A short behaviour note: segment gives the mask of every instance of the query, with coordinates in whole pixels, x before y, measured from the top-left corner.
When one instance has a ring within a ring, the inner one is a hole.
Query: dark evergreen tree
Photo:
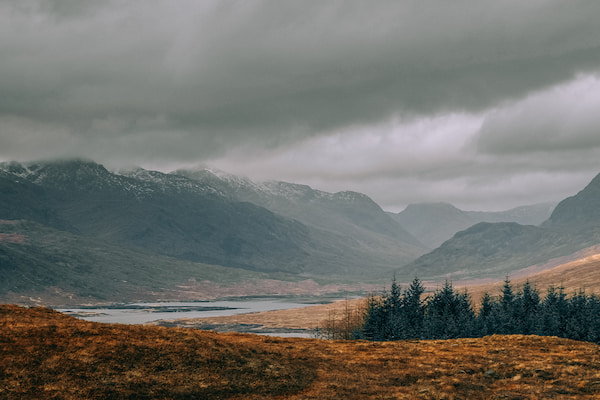
[[[587,306],[588,312],[587,319],[588,327],[586,340],[596,343],[600,343],[600,299],[597,295],[592,295],[587,298]]]
[[[516,316],[515,297],[508,275],[505,280],[500,301],[500,308],[496,317],[498,324],[497,329],[497,333],[508,334],[515,332],[516,328]]]
[[[418,338],[422,336],[424,318],[425,316],[424,311],[425,313],[422,297],[425,291],[422,283],[418,278],[414,278],[409,287],[404,293],[402,301],[402,305],[405,325],[404,330],[406,338]]]
[[[361,337],[369,340],[378,341],[387,340],[383,333],[387,331],[386,326],[388,317],[384,306],[384,302],[375,296],[370,296],[367,301],[366,314]]]
[[[387,313],[387,322],[384,334],[387,340],[397,340],[405,338],[404,331],[403,333],[405,321],[403,317],[401,288],[397,283],[394,275],[389,295],[388,295],[384,302],[384,306]]]
[[[471,306],[469,297],[467,293],[459,294],[455,292],[450,282],[446,281],[445,285],[432,296],[427,303],[424,329],[426,337],[437,339],[444,339],[471,336],[471,332],[473,328],[474,313]]]
[[[467,292],[457,293],[449,281],[424,302],[423,297],[424,289],[420,280],[416,277],[407,290],[402,293],[394,278],[390,292],[385,294],[381,298],[369,297],[367,304],[367,309],[362,330],[355,337],[373,340],[396,340],[412,338],[433,339],[443,339],[480,336],[495,334],[527,334],[550,335],[600,343],[600,298],[594,295],[588,296],[582,290],[568,299],[563,288],[550,287],[541,303],[538,291],[527,281],[518,293],[514,294],[510,281],[506,279],[500,295],[496,300],[485,292],[477,316],[473,311],[470,298]]]
[[[514,305],[514,314],[513,333],[532,334],[536,332],[537,320],[537,315],[540,304],[540,299],[537,290],[531,286],[531,285],[528,279],[522,289],[515,298]]]
[[[477,316],[475,326],[477,336],[483,336],[493,334],[498,332],[500,323],[499,318],[499,307],[498,303],[493,301],[489,293],[485,292],[482,298],[479,312]]]
[[[592,317],[589,306],[590,302],[587,295],[583,291],[579,291],[568,300],[567,311],[565,317],[565,324],[564,328],[566,336],[571,339],[580,340],[588,340],[590,328],[593,324]]]
[[[555,287],[550,287],[545,298],[541,304],[538,323],[537,333],[541,335],[566,337],[566,332],[565,328],[566,324],[566,315],[568,311],[568,305],[563,286],[557,290]]]

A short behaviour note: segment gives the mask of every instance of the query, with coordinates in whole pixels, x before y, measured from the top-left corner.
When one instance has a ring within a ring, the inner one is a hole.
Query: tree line
[[[493,334],[530,334],[562,337],[572,339],[600,343],[600,297],[588,294],[581,290],[569,297],[562,287],[550,287],[543,298],[536,289],[527,281],[519,291],[515,291],[507,277],[499,296],[484,295],[476,312],[467,291],[456,291],[449,280],[432,295],[424,297],[425,290],[421,281],[416,277],[404,291],[394,280],[389,291],[380,296],[370,296],[361,317],[353,324],[339,325],[338,335],[329,335],[334,338],[349,338],[382,341],[414,339],[447,339],[463,337],[480,337]]]

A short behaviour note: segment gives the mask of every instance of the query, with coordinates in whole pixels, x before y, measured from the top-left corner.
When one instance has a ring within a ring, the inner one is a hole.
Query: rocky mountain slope
[[[66,229],[72,233],[110,241],[148,251],[191,261],[224,265],[254,270],[284,269],[293,272],[301,272],[304,247],[310,245],[309,231],[299,223],[280,217],[267,210],[248,203],[234,202],[222,196],[212,187],[198,184],[182,177],[157,173],[150,179],[138,179],[109,172],[103,166],[87,161],[65,161],[23,165],[11,165],[4,170],[12,174],[12,184],[33,185],[38,192],[35,200],[45,207],[41,211],[32,206],[33,211],[25,210],[21,213],[21,197],[7,198],[2,194],[3,203],[10,203],[11,214],[1,219],[28,219],[33,213],[54,215],[57,225],[45,218],[31,218],[35,221],[57,229]],[[25,204],[35,201],[25,198]],[[262,249],[269,248],[267,255]]]
[[[520,225],[516,223],[479,223],[463,231],[457,233],[449,240],[445,242],[439,247],[401,268],[401,276],[413,276],[426,277],[430,279],[443,279],[447,277],[454,279],[466,279],[486,277],[499,277],[517,270],[536,264],[545,262],[552,258],[562,256],[574,251],[571,241],[565,242],[565,234],[553,230],[541,228],[529,225]]]

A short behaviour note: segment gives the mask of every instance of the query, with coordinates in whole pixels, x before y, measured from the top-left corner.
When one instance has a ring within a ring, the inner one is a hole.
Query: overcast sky
[[[326,191],[354,190],[368,194],[386,210],[401,211],[408,203],[445,201],[467,210],[499,210],[532,203],[560,200],[581,190],[600,170],[600,1],[594,0],[436,0],[344,1],[112,0],[0,0],[0,160],[22,161],[82,156],[113,167],[136,165],[166,172],[183,166],[207,165],[257,180],[276,179],[308,184]]]

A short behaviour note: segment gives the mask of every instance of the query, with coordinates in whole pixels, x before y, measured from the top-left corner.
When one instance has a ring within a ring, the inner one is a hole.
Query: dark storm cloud
[[[223,149],[240,141],[259,140],[270,146],[350,125],[376,122],[392,115],[418,115],[458,110],[477,111],[573,77],[576,73],[597,70],[600,63],[600,26],[595,19],[600,13],[600,3],[595,1],[471,2],[377,2],[333,1],[313,3],[280,1],[258,1],[170,2],[144,1],[87,3],[60,0],[7,2],[2,5],[0,88],[5,95],[0,104],[2,114],[33,120],[65,124],[76,136],[112,134],[94,128],[94,123],[117,123],[121,134],[147,135],[145,129],[137,126],[140,120],[163,119],[162,133],[185,130],[200,153]]]
[[[415,193],[427,193],[424,184],[449,193],[457,187],[472,188],[497,175],[500,182],[525,182],[528,172],[562,168],[558,157],[549,157],[551,152],[597,149],[595,133],[597,97],[582,88],[586,83],[595,87],[600,69],[600,2],[594,0],[472,1],[233,1],[145,1],[5,0],[0,3],[0,159],[25,159],[72,155],[89,157],[102,162],[152,164],[165,169],[165,165],[215,160],[224,166],[266,177],[276,171],[289,179],[322,181],[324,187],[372,188],[374,198],[380,192],[374,181],[406,185]],[[567,171],[589,171],[589,161],[579,167],[571,165]],[[560,118],[563,109],[573,118],[567,122]],[[586,99],[582,107],[572,99]]]
[[[555,157],[557,153],[600,149],[600,80],[596,77],[586,76],[566,85],[561,85],[541,93],[535,93],[520,102],[491,113],[482,128],[478,140],[478,149],[493,154],[517,154],[548,153]]]

